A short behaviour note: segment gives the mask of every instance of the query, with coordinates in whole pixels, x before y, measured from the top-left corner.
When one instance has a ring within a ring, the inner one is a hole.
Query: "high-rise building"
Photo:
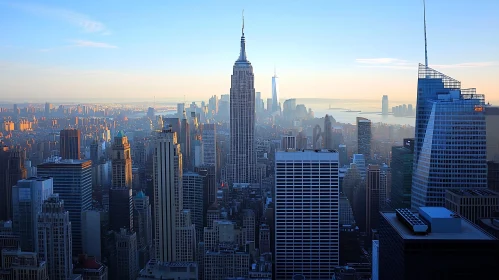
[[[104,218],[107,214],[107,213],[95,210],[89,210],[82,212],[82,250],[84,254],[92,256],[97,261],[103,261],[102,243],[101,239],[106,229],[102,226]]]
[[[152,251],[153,247],[152,231],[153,229],[151,213],[151,206],[149,200],[149,196],[147,196],[140,190],[133,199],[134,203],[134,230],[137,234],[137,248],[139,256],[139,267],[143,266],[154,256]]]
[[[19,247],[26,252],[35,252],[38,248],[38,236],[37,232],[38,226],[38,215],[42,210],[43,203],[49,196],[53,194],[53,182],[52,178],[37,178],[33,177],[31,178],[18,181],[12,190],[13,212],[13,225],[14,231],[20,235],[21,246]]]
[[[290,279],[296,274],[302,274],[308,279],[331,279],[335,266],[339,265],[339,186],[338,171],[339,157],[338,153],[326,150],[305,150],[293,152],[276,152],[275,160],[275,249],[275,265],[276,279]]]
[[[379,279],[400,279],[404,280],[421,279],[486,279],[495,274],[499,260],[499,241],[467,220],[461,218],[454,213],[443,207],[420,207],[418,215],[407,209],[398,209],[394,212],[381,212],[380,218],[379,237]]]
[[[206,252],[204,259],[204,280],[214,280],[237,279],[244,279],[248,277],[250,262],[250,254],[245,252],[236,251],[234,250],[228,249],[215,252],[210,251]]]
[[[52,108],[52,104],[51,104],[47,102],[46,104],[45,102],[45,115],[46,117],[50,116]]]
[[[345,167],[343,166],[349,165],[349,160],[348,155],[347,146],[343,144],[340,144],[338,148],[339,155],[340,167]]]
[[[177,135],[170,128],[164,130],[157,135],[154,152],[153,167],[154,196],[155,232],[155,240],[156,260],[163,262],[175,261],[176,235],[176,228],[179,210],[181,209],[183,202],[181,181],[182,179],[182,155],[180,151],[180,147],[177,141]]]
[[[151,120],[155,120],[155,109],[152,107],[148,107],[147,113],[147,117]]]
[[[245,48],[244,23],[243,23],[240,54],[233,67],[233,73],[231,77],[230,102],[230,154],[228,171],[229,173],[229,186],[233,183],[248,183],[253,182],[256,178],[256,155],[254,134],[255,126],[255,96],[253,68],[250,62],[247,60]]]
[[[371,231],[378,228],[379,222],[380,198],[381,189],[380,188],[380,167],[377,165],[369,165],[367,170],[366,191],[366,231],[369,237]]]
[[[185,172],[182,177],[183,209],[187,209],[190,210],[191,220],[195,227],[197,240],[201,242],[202,238],[204,221],[203,203],[204,193],[204,178],[197,173],[191,172]]]
[[[57,161],[56,160],[38,165],[37,169],[38,176],[43,177],[53,177],[53,192],[59,194],[60,199],[64,201],[64,206],[69,212],[69,216],[71,223],[73,252],[76,256],[82,252],[81,217],[82,212],[88,210],[92,207],[92,164],[90,160],[70,160]]]
[[[354,154],[353,157],[353,162],[356,166],[358,171],[362,178],[363,179],[367,178],[366,177],[366,160],[364,155],[362,154]]]
[[[72,236],[71,223],[68,211],[65,208],[64,201],[60,199],[59,194],[52,194],[43,204],[42,211],[38,216],[38,254],[41,260],[47,262],[48,273],[51,280],[62,280],[73,279],[72,266]]]
[[[244,209],[243,212],[243,229],[242,227],[243,233],[243,243],[251,242],[255,242],[256,241],[255,234],[256,229],[255,212],[251,209]]]
[[[2,272],[0,272],[0,276],[4,279],[46,280],[50,280],[49,279],[46,262],[38,259],[36,252],[24,252],[18,249],[14,250],[5,250],[2,255],[0,261],[3,265],[3,268],[0,264],[0,268],[2,268]]]
[[[112,161],[112,186],[122,188],[120,187],[132,188],[132,163],[130,147],[127,136],[125,136],[123,131],[119,131],[114,140],[112,148],[113,152]]]
[[[20,180],[26,178],[27,172],[24,166],[24,152],[18,149],[10,149],[7,147],[0,147],[0,220],[12,220],[12,187]]]
[[[183,115],[185,111],[185,103],[177,103],[177,114],[178,118],[181,118]]]
[[[90,145],[90,159],[92,160],[92,164],[95,166],[99,164],[101,156],[102,156],[102,146],[99,141],[100,140],[94,139]]]
[[[76,159],[76,160],[80,159],[80,129],[64,129],[60,131],[60,156],[64,159]]]
[[[391,194],[391,204],[393,208],[411,208],[411,192],[412,182],[413,164],[414,142],[414,138],[408,138],[403,140],[403,146],[396,146],[392,147],[392,155],[390,167],[391,167],[391,181],[392,185]]]
[[[488,218],[493,217],[494,213],[499,211],[499,193],[486,189],[478,188],[469,188],[467,189],[447,189],[445,200],[445,207],[450,210],[475,223],[477,223],[480,218]]]
[[[494,191],[499,192],[499,162],[495,161],[488,161],[487,164],[487,185],[489,189]]]
[[[272,113],[276,112],[280,112],[278,95],[279,91],[278,82],[278,78],[276,73],[274,70],[274,75],[272,78]]]
[[[332,123],[329,115],[326,114],[324,122],[324,138],[323,142],[325,150],[326,149],[335,149],[339,147],[334,147],[333,130]]]
[[[136,233],[131,231],[127,229],[122,228],[119,232],[115,232],[116,252],[116,272],[115,279],[132,280],[136,280],[139,270],[138,262],[137,241],[137,237]]]
[[[499,161],[499,130],[497,129],[497,125],[499,122],[499,106],[486,106],[485,109],[486,133],[486,141],[487,145],[486,149],[487,153],[487,161]]]
[[[132,189],[125,187],[111,187],[109,190],[109,213],[110,229],[119,232],[122,227],[129,230],[133,230],[133,202]]]
[[[371,120],[365,118],[359,117],[357,117],[357,124],[358,154],[363,154],[366,160],[370,160],[371,156],[371,140],[372,136],[371,131]]]
[[[203,164],[207,166],[216,166],[217,159],[216,146],[216,124],[204,124],[203,127],[202,136]]]
[[[388,115],[389,102],[388,101],[388,95],[383,95],[382,100],[382,115]]]
[[[484,95],[476,93],[476,89],[461,89],[460,82],[423,65],[419,65],[414,158],[411,204],[414,209],[423,206],[443,206],[445,202],[445,190],[449,188],[487,188],[486,137],[486,127],[484,111]]]
[[[260,254],[270,253],[271,251],[271,246],[270,248],[271,241],[270,226],[266,224],[261,224],[259,228],[259,243],[258,247],[260,252]]]
[[[193,165],[192,161],[193,161],[191,154],[192,148],[191,128],[186,115],[185,110],[182,117],[181,124],[180,133],[177,133],[177,135],[182,153],[183,158],[183,162],[184,168],[189,168]]]
[[[297,149],[296,140],[296,136],[290,135],[284,135],[282,136],[281,137],[281,149],[279,149],[283,151],[290,150],[295,150]]]

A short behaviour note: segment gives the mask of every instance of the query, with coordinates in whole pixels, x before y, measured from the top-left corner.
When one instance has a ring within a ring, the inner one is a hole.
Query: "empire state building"
[[[230,146],[229,165],[227,169],[228,181],[230,185],[234,183],[250,183],[256,181],[256,157],[254,133],[255,127],[255,96],[253,68],[251,64],[247,59],[245,49],[244,22],[243,17],[242,33],[240,45],[240,54],[233,67],[233,73],[231,77],[230,102]]]

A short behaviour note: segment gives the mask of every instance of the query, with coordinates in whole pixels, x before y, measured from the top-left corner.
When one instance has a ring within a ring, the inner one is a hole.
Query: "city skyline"
[[[1,10],[6,13],[0,19],[1,26],[16,26],[3,31],[5,35],[0,41],[0,86],[7,101],[18,101],[21,97],[26,101],[81,100],[161,100],[185,96],[190,99],[201,99],[230,92],[229,64],[236,58],[233,51],[240,31],[236,24],[240,21],[242,7],[246,12],[246,32],[251,35],[248,44],[255,69],[255,89],[262,92],[262,98],[271,97],[271,78],[275,64],[279,70],[281,98],[297,98],[309,96],[312,88],[314,98],[339,98],[347,94],[353,98],[379,99],[386,93],[394,100],[413,101],[416,85],[413,79],[418,63],[424,61],[422,1],[411,1],[403,4],[390,0],[383,3],[360,2],[355,4],[320,1],[314,5],[281,2],[265,3],[265,9],[261,9],[262,2],[239,4],[222,1],[213,4],[197,3],[197,9],[191,9],[184,3],[167,3],[156,2],[146,7],[133,7],[128,3],[91,5],[57,2],[38,4],[0,1]],[[463,87],[476,86],[478,91],[488,93],[488,101],[499,101],[498,82],[492,77],[499,72],[499,55],[493,51],[499,40],[490,34],[497,33],[499,25],[493,15],[499,11],[499,4],[492,1],[481,1],[480,5],[442,1],[428,1],[427,8],[429,65],[467,83]],[[351,84],[360,78],[363,82],[352,88]],[[451,9],[452,13],[440,13]]]

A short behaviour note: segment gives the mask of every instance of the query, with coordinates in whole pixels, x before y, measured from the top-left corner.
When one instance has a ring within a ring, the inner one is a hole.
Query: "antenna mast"
[[[244,8],[242,11],[242,34],[244,37]]]
[[[428,63],[427,46],[427,42],[426,25],[426,15],[425,0],[423,0],[424,12],[424,32],[425,48],[425,66],[428,67]]]

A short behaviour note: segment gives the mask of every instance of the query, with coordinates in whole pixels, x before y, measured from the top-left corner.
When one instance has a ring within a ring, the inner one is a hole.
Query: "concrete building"
[[[203,127],[202,136],[203,164],[207,166],[216,166],[217,161],[216,144],[216,124],[204,124]]]
[[[109,190],[109,211],[110,229],[119,232],[121,228],[125,228],[129,230],[133,229],[133,202],[132,189],[127,187],[111,187]]]
[[[335,266],[339,265],[339,184],[338,173],[339,157],[338,153],[327,150],[305,150],[290,152],[277,152],[275,164],[275,250],[275,265],[276,279],[290,279],[296,274],[302,274],[309,279],[327,279],[331,278]],[[318,242],[322,246],[317,246]]]
[[[131,189],[132,187],[132,162],[130,146],[127,136],[125,136],[123,131],[119,131],[114,140],[112,147],[112,187],[125,187]]]
[[[421,207],[418,214],[406,209],[398,209],[394,212],[381,212],[379,235],[379,279],[461,279],[465,278],[486,279],[491,275],[495,275],[499,261],[499,241],[467,220],[462,219],[454,213],[443,207]]]
[[[366,179],[367,168],[366,159],[364,155],[362,154],[354,154],[352,163],[355,164],[358,171],[362,179]]]
[[[479,219],[493,217],[494,212],[499,212],[499,193],[486,189],[475,189],[471,188],[469,189],[448,189],[446,192],[445,203],[445,207],[450,210],[475,223],[477,223]]]
[[[33,252],[23,252],[20,250],[4,250],[2,253],[1,262],[0,279],[11,280],[9,279],[16,280],[48,280],[54,278],[49,278],[46,261],[40,261],[37,256],[37,253]]]
[[[137,280],[162,280],[166,279],[185,280],[198,280],[198,266],[196,262],[159,262],[152,258],[140,272]]]
[[[290,150],[295,150],[297,149],[296,136],[290,135],[285,135],[281,136],[281,149],[279,149],[283,151]]]
[[[203,206],[204,190],[204,178],[198,174],[193,172],[185,172],[183,175],[182,185],[183,183],[183,209],[189,209],[192,222],[195,226],[196,232],[196,237],[198,241],[202,241],[204,218]]]
[[[251,209],[244,209],[243,212],[243,229],[242,227],[243,233],[243,243],[245,244],[248,242],[256,242],[255,234],[256,230],[255,219],[255,212]]]
[[[357,117],[357,136],[358,150],[358,154],[363,154],[366,160],[370,160],[371,156],[371,143],[372,139],[371,126],[371,120],[365,118],[359,117]]]
[[[486,141],[487,161],[492,161],[499,162],[499,130],[497,129],[497,125],[499,122],[499,106],[486,106],[485,109],[486,134]]]
[[[270,229],[269,225],[265,224],[261,224],[259,230],[259,244],[258,249],[260,250],[260,254],[270,253],[271,251],[271,236]]]
[[[149,196],[147,196],[141,191],[133,198],[134,202],[134,230],[137,234],[137,247],[139,255],[139,267],[143,267],[154,256],[153,247],[153,242],[152,233],[153,229],[151,211],[151,205],[149,201]]]
[[[415,209],[422,206],[445,206],[445,190],[451,188],[487,188],[487,168],[485,107],[485,95],[476,93],[476,89],[461,89],[461,83],[454,79],[423,65],[419,65],[416,116],[416,124],[413,174],[411,200],[411,206]]]
[[[228,249],[214,252],[210,251],[206,252],[204,259],[204,280],[223,280],[227,279],[240,277],[244,278],[248,277],[250,266],[250,257],[249,253],[241,252],[233,250]]]
[[[60,199],[59,194],[52,194],[43,204],[42,211],[38,216],[38,254],[41,260],[47,262],[48,273],[51,280],[65,280],[73,278],[72,265],[72,236],[71,223],[68,211],[65,208],[64,201]]]
[[[137,242],[137,238],[136,233],[130,231],[122,228],[120,231],[115,233],[116,251],[116,272],[115,279],[134,280],[137,278],[139,270],[138,261]]]
[[[79,160],[81,157],[80,148],[81,144],[80,135],[80,129],[64,129],[60,131],[60,156],[64,159],[70,159]]]
[[[253,68],[250,62],[247,60],[245,47],[244,24],[243,25],[240,45],[240,54],[233,67],[233,73],[231,77],[230,102],[230,147],[228,171],[228,182],[230,186],[233,183],[249,183],[254,181],[256,177],[256,155],[254,134],[255,132],[255,93]]]
[[[91,208],[92,204],[92,165],[90,160],[62,160],[54,159],[54,160],[38,165],[38,176],[43,177],[53,177],[53,193],[59,194],[60,199],[64,201],[64,208],[68,210],[71,223],[72,235],[73,252],[76,256],[82,252],[81,221],[81,213]]]
[[[43,203],[47,198],[53,194],[53,182],[52,178],[31,177],[31,178],[18,181],[16,185],[12,187],[13,217],[13,229],[20,237],[21,246],[20,249],[26,252],[35,252],[38,248],[38,215],[42,210]]]

